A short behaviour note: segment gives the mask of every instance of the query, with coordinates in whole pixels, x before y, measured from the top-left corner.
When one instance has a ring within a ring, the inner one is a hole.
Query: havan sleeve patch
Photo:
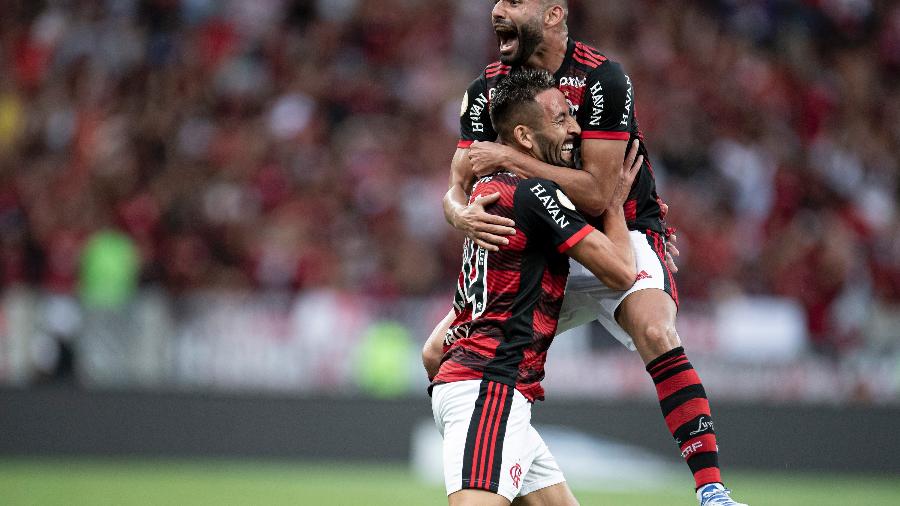
[[[543,241],[548,241],[557,249],[571,241],[579,234],[584,234],[583,230],[588,226],[585,220],[577,211],[556,183],[548,180],[534,178],[521,181],[516,189],[514,204],[516,208],[518,218],[523,228],[527,228],[530,237]]]
[[[460,139],[458,147],[467,148],[475,141],[492,141],[497,138],[491,122],[489,112],[489,91],[485,80],[483,76],[473,81],[468,88],[461,104],[460,127]]]
[[[599,139],[628,140],[634,119],[633,107],[634,99],[633,87],[629,76],[624,73],[620,65],[616,63],[610,62],[594,70],[590,76],[586,88],[585,103],[579,111],[579,123],[582,127],[582,139]]]

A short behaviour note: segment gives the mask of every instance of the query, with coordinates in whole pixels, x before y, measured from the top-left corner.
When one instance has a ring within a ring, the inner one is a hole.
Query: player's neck
[[[568,36],[567,31],[559,31],[546,34],[543,42],[535,51],[529,59],[527,63],[528,67],[546,70],[552,74],[556,73],[562,65],[564,61],[568,47]]]

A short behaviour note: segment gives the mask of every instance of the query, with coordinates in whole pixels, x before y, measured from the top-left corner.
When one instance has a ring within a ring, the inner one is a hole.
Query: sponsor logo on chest
[[[584,98],[584,94],[587,82],[585,77],[573,76],[567,76],[561,78],[558,86],[565,96],[570,109],[570,113],[576,117]]]
[[[568,76],[566,77],[562,77],[559,82],[559,87],[561,88],[565,87],[580,88],[584,88],[586,85],[586,78],[582,77],[572,76]]]

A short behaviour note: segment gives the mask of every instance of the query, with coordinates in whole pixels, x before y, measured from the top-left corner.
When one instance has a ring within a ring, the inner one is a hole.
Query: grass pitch
[[[0,504],[9,506],[32,505],[38,506],[227,505],[298,505],[371,506],[438,505],[446,504],[442,488],[420,484],[404,467],[387,465],[319,465],[269,462],[163,461],[62,459],[8,459],[0,460]],[[808,475],[727,473],[728,485],[736,491],[735,497],[754,506],[844,506],[851,505],[884,506],[900,504],[900,477],[857,477],[834,475]],[[662,492],[619,493],[575,492],[583,506],[688,506],[696,504],[687,475],[684,482],[668,484]]]

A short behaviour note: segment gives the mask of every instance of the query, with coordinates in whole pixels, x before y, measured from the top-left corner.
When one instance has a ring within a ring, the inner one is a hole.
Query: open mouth
[[[494,25],[496,35],[497,35],[499,47],[501,54],[512,54],[516,49],[518,41],[518,31],[514,26],[500,23]]]
[[[565,141],[561,148],[561,159],[563,163],[562,165],[568,167],[576,168],[578,155],[577,153],[579,145],[577,139],[570,139]]]

